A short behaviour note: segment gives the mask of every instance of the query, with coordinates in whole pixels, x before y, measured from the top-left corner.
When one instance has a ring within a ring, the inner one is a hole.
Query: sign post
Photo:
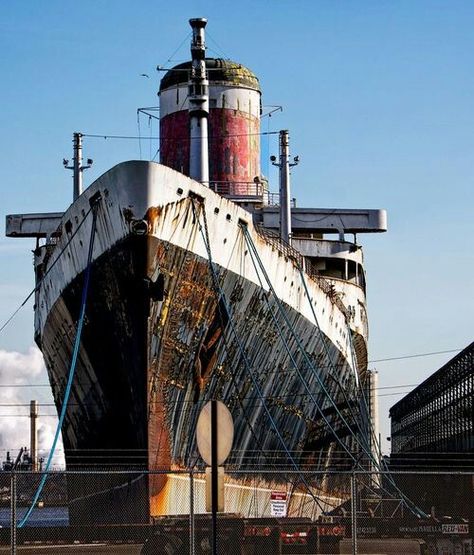
[[[217,401],[212,398],[211,405],[211,468],[212,472],[211,489],[212,524],[212,549],[213,555],[217,555],[217,521],[218,499],[218,453],[217,448],[218,444],[217,427],[218,424],[217,419]]]
[[[203,459],[211,468],[210,506],[212,517],[212,554],[217,555],[217,512],[224,511],[224,492],[223,469],[218,466],[223,464],[228,456],[232,446],[234,429],[232,417],[226,406],[221,402],[213,399],[204,406],[199,416],[197,424],[196,437],[198,449]],[[208,495],[208,488],[206,483],[206,509],[209,510]],[[209,476],[206,470],[206,482]]]

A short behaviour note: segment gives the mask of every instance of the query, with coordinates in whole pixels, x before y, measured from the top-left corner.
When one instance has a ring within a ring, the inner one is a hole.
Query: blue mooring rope
[[[91,264],[96,226],[98,198],[93,206],[93,216],[86,271],[82,293],[80,314],[77,327],[69,373],[60,415],[53,442],[41,480],[30,507],[21,521],[18,525],[18,528],[22,528],[26,523],[38,501],[48,477],[49,470],[62,427],[66,412],[71,391],[77,360],[84,321],[91,269]]]
[[[207,252],[210,270],[214,288],[218,294],[218,300],[221,300],[228,317],[230,326],[234,336],[245,367],[251,379],[253,385],[262,404],[262,407],[272,426],[278,439],[282,446],[296,472],[298,472],[302,483],[306,486],[308,494],[318,506],[323,514],[327,514],[319,500],[310,487],[297,462],[290,452],[268,407],[261,389],[248,360],[244,347],[238,334],[233,321],[231,311],[224,293],[220,285],[212,259],[212,255],[208,233],[207,220],[205,206],[201,204],[203,214],[204,226],[204,230],[200,222],[198,213],[196,218],[201,235]],[[194,213],[196,214],[194,203],[192,205]]]

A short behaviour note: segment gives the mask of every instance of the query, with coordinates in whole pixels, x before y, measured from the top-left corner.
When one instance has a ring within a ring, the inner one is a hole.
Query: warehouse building
[[[474,408],[473,404],[474,384],[474,342],[473,342],[390,409],[392,457],[406,456],[408,459],[410,454],[431,454],[436,456],[427,458],[442,459],[441,454],[453,460],[452,454],[459,454],[466,459],[472,459],[474,452]]]

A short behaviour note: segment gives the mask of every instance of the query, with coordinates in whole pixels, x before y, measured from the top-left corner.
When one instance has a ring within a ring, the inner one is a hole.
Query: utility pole
[[[369,402],[369,442],[372,458],[371,469],[373,473],[372,478],[373,482],[380,486],[381,481],[380,468],[381,457],[380,434],[379,420],[378,399],[378,372],[375,370],[369,370],[367,373],[367,395]]]
[[[37,429],[38,407],[38,402],[35,400],[31,400],[30,403],[30,454],[32,467],[32,471],[35,472],[38,470],[37,441]]]

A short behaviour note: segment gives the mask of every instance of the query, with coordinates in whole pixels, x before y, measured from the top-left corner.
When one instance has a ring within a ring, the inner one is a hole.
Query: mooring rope
[[[307,489],[309,495],[318,506],[324,515],[326,511],[322,505],[320,500],[316,497],[310,486],[307,482],[305,476],[301,473],[301,469],[288,448],[283,437],[280,432],[276,423],[269,410],[259,384],[250,366],[244,347],[235,327],[227,300],[219,282],[212,258],[205,208],[201,203],[204,222],[204,230],[198,218],[197,219],[202,238],[207,252],[212,279],[215,290],[227,314],[229,323],[234,336],[245,367],[260,400],[264,411],[268,418],[272,427],[290,462],[294,468],[299,474],[302,482]]]
[[[333,406],[336,412],[351,433],[352,436],[368,457],[375,467],[381,469],[381,463],[376,460],[369,447],[365,445],[364,438],[358,438],[338,408],[304,349],[283,308],[281,301],[276,294],[270,279],[246,226],[242,226],[243,232],[250,250],[253,252],[256,259],[271,291],[277,300],[277,304],[285,321],[308,365],[312,370],[318,381],[321,388]],[[389,480],[391,484],[400,495],[402,501],[412,513],[418,516],[426,516],[424,512],[419,508],[408,498],[403,493],[394,482],[393,478],[389,473]],[[324,414],[320,411],[322,417],[326,424],[333,433],[336,439],[354,462],[356,466],[360,467],[363,472],[367,474],[367,470],[362,467],[359,460],[355,458],[346,445],[342,442]],[[314,317],[319,331],[322,333],[318,323],[304,277],[301,268],[297,265],[307,297],[310,302]],[[310,397],[313,398],[297,367],[295,366],[297,372]],[[380,483],[379,485],[381,490],[390,493]],[[370,421],[368,426],[372,427]],[[353,354],[352,348],[350,353]],[[352,416],[354,416],[351,409]]]
[[[72,357],[63,401],[61,411],[52,445],[40,483],[37,489],[30,507],[21,521],[18,525],[18,528],[22,528],[26,523],[38,501],[48,477],[49,470],[55,451],[64,420],[72,387],[80,344],[85,315],[90,279],[95,233],[96,229],[97,211],[100,197],[97,197],[91,207],[93,216],[86,269],[82,294],[79,318],[76,333]]]
[[[0,328],[0,335],[3,331],[21,309],[28,301],[32,296],[40,287],[42,283],[47,276],[56,264],[61,258],[66,249],[72,241],[84,223],[87,217],[93,208],[91,206],[87,212],[67,241],[64,246],[55,259],[41,278],[37,282],[35,286],[23,301],[3,324]]]

